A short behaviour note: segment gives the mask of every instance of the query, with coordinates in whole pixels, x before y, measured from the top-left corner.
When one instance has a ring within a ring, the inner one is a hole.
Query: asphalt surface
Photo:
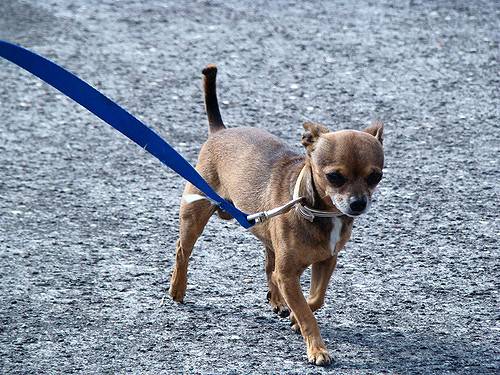
[[[287,321],[274,315],[267,305],[263,247],[235,223],[213,218],[193,252],[186,304],[179,305],[166,298],[178,227],[177,210],[184,181],[155,159],[76,104],[11,63],[0,61],[0,373],[10,373],[364,373],[491,374],[500,372],[499,349],[499,154],[500,94],[499,54],[500,4],[495,1],[272,2],[78,1],[0,1],[0,38],[22,44],[70,69],[146,122],[193,163],[207,133],[200,86],[201,68],[208,63],[218,63],[221,110],[226,124],[264,127],[299,149],[303,120],[319,121],[334,129],[361,128],[377,117],[385,122],[386,171],[372,212],[356,222],[352,239],[341,255],[324,307],[315,315],[335,362],[327,369],[308,365],[302,338],[291,331]]]

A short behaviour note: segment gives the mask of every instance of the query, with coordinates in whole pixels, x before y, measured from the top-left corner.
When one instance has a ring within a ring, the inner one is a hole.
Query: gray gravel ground
[[[322,2],[204,1],[190,2],[85,0],[79,1],[0,0],[0,37],[26,46],[72,70],[150,125],[193,163],[207,132],[200,87],[200,69],[209,62],[220,66],[219,87],[223,115],[227,124],[264,127],[300,149],[301,123],[306,119],[325,123],[333,129],[365,127],[373,117],[386,122],[386,169],[375,206],[367,216],[356,222],[352,240],[342,254],[324,308],[317,313],[322,331],[335,361],[328,369],[308,365],[302,339],[291,331],[287,321],[274,315],[267,305],[263,250],[259,242],[234,223],[212,219],[193,254],[186,304],[178,305],[167,299],[162,307],[158,306],[168,287],[178,223],[177,213],[183,180],[107,125],[40,81],[7,61],[0,61],[0,368],[2,373],[384,373],[470,374],[499,373],[499,177],[499,56],[500,4],[495,1],[396,1]]]

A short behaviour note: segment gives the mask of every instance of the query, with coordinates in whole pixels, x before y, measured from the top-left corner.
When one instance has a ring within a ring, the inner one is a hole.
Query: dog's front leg
[[[285,272],[276,271],[275,278],[278,282],[279,288],[289,307],[292,311],[298,322],[299,326],[307,347],[307,354],[309,362],[318,365],[327,365],[331,362],[331,358],[321,337],[318,325],[313,313],[302,293],[300,282],[300,275],[293,273],[289,274]]]
[[[314,312],[323,306],[328,285],[337,263],[337,256],[334,256],[323,261],[315,263],[312,266],[310,291],[307,302],[311,310]],[[297,320],[293,314],[290,316],[292,329],[298,333],[300,330]]]
[[[315,263],[312,265],[311,280],[310,290],[308,300],[307,300],[310,307],[313,312],[319,309],[324,303],[327,288],[332,275],[337,263],[337,255],[320,262]]]

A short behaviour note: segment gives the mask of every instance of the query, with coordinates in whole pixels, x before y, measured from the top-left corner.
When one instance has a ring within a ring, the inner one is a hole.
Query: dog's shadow
[[[320,330],[334,360],[333,365],[319,372],[334,370],[352,370],[377,373],[422,373],[426,374],[445,373],[458,373],[491,374],[498,373],[499,365],[496,359],[497,349],[493,343],[485,345],[483,339],[481,345],[475,345],[469,338],[455,332],[443,332],[430,329],[426,330],[422,327],[413,331],[404,331],[397,328],[388,328],[375,325],[366,325],[340,326],[334,323],[326,323],[324,319],[320,319]],[[246,321],[245,326],[250,330],[255,329],[266,332],[281,332],[279,340],[272,340],[275,345],[283,345],[293,351],[302,348],[302,337],[290,331],[288,319],[279,318],[270,311],[255,316],[255,306],[253,311],[246,311],[242,305],[236,309],[241,319]],[[211,302],[204,304],[190,302],[177,305],[177,309],[183,310],[193,316],[209,315],[212,321],[223,321],[228,311],[215,307]],[[256,310],[263,309],[259,305]]]
[[[446,372],[457,373],[498,373],[498,363],[495,359],[497,349],[493,346],[477,346],[465,339],[449,334],[441,334],[432,331],[424,332],[402,332],[387,328],[354,326],[356,327],[323,327],[322,332],[334,357],[333,368],[368,370],[379,372],[414,373],[442,373]]]

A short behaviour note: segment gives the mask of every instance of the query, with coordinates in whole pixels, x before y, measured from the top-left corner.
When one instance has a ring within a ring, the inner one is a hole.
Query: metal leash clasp
[[[294,199],[286,204],[267,211],[264,211],[253,214],[247,216],[247,221],[255,221],[255,223],[261,223],[271,218],[285,213],[292,209],[295,205],[301,202],[303,198],[299,197]]]

